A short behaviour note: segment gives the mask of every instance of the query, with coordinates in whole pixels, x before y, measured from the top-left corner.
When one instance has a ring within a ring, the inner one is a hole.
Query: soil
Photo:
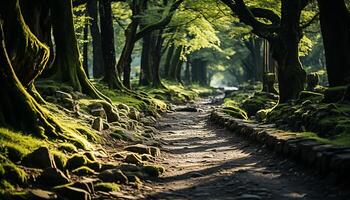
[[[227,130],[216,126],[207,121],[211,110],[214,106],[207,100],[203,100],[196,105],[198,112],[177,112],[169,113],[162,118],[157,127],[161,132],[157,137],[162,144],[162,154],[161,163],[167,170],[160,178],[150,181],[145,184],[148,189],[143,191],[141,196],[145,199],[208,199],[212,200],[217,199],[223,200],[230,199],[306,199],[314,200],[329,199],[350,199],[350,191],[346,191],[344,186],[336,185],[331,176],[321,177],[312,170],[306,168],[295,162],[279,157],[268,150],[262,145],[251,143]]]

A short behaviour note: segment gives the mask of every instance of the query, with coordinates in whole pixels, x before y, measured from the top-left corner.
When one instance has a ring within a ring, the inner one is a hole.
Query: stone
[[[85,200],[91,200],[91,195],[86,191],[82,189],[76,188],[69,185],[64,185],[66,186],[58,187],[55,190],[58,195],[64,199]]]
[[[142,159],[139,155],[135,154],[131,154],[127,155],[124,161],[128,163],[130,163],[138,165],[142,164]]]
[[[235,198],[233,199],[238,200],[259,200],[263,199],[261,196],[249,194],[242,194],[242,195]]]
[[[62,99],[61,100],[61,105],[65,108],[72,111],[77,111],[79,110],[78,105],[77,107],[73,99],[69,98],[64,98]]]
[[[47,168],[56,168],[55,163],[52,155],[47,147],[40,147],[31,153],[30,153],[23,158],[22,163],[24,166],[28,167],[44,169]]]
[[[134,120],[139,120],[140,118],[140,114],[138,110],[132,107],[130,109],[130,113],[129,111],[128,117]]]
[[[119,191],[120,191],[120,186],[118,184],[114,183],[105,183],[101,182],[103,183],[97,183],[94,187],[96,191],[110,192]]]
[[[141,167],[134,164],[126,163],[122,163],[124,164],[121,164],[118,168],[124,172],[137,172],[142,170]]]
[[[86,160],[85,156],[76,154],[74,155],[69,159],[68,160],[66,166],[66,168],[71,170],[76,169],[87,164],[87,158]]]
[[[152,165],[145,165],[143,168],[143,172],[147,174],[152,177],[159,177],[165,170],[162,166]]]
[[[157,121],[154,117],[150,116],[146,116],[148,117],[144,117],[140,119],[140,122],[144,124],[146,126],[154,126],[157,122]]]
[[[103,130],[107,130],[111,128],[110,127],[109,123],[105,122],[103,124]]]
[[[174,109],[179,112],[198,112],[198,109],[194,107],[181,107]]]
[[[91,115],[95,116],[96,117],[100,117],[104,119],[107,119],[107,116],[105,111],[102,107],[100,108],[95,108],[90,110]]]
[[[72,95],[68,93],[61,91],[56,91],[55,96],[60,99],[65,99],[63,98],[69,99],[73,99]]]
[[[98,118],[95,118],[92,124],[92,128],[95,130],[100,131],[102,131],[104,127],[104,123],[102,118],[100,117],[96,117]]]
[[[151,156],[151,150],[148,146],[141,144],[135,144],[137,145],[133,145],[125,147],[124,150],[131,152],[132,152],[140,154],[150,154]]]
[[[315,88],[319,83],[319,75],[316,73],[312,73],[308,74],[306,78],[307,86],[307,90],[313,91]]]
[[[42,172],[38,178],[38,182],[43,185],[52,187],[69,183],[70,181],[65,175],[63,172],[56,168],[47,168]]]
[[[72,173],[77,175],[80,176],[92,175],[96,174],[96,172],[88,167],[87,166],[84,166],[80,167],[76,169],[73,170]]]
[[[123,184],[128,182],[128,180],[127,178],[121,170],[117,169],[111,169],[101,172],[98,176],[98,178],[104,182],[110,182],[119,183]]]

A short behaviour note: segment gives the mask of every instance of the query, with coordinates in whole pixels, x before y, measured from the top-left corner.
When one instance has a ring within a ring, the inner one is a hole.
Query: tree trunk
[[[280,98],[279,102],[284,103],[292,99],[296,99],[301,91],[304,90],[305,83],[306,79],[306,74],[302,67],[299,57],[298,45],[301,38],[301,31],[299,27],[300,18],[301,12],[301,5],[300,1],[292,0],[286,0],[282,2],[282,13],[280,33],[279,37],[273,41],[268,41],[271,43],[273,51],[273,58],[277,61],[278,65],[278,78]]]
[[[175,49],[174,45],[172,45],[168,48],[167,53],[167,54],[164,65],[164,77],[169,79],[170,75],[170,68],[172,57],[174,53]]]
[[[162,33],[163,33],[163,29],[161,29],[157,31],[152,32],[154,33],[152,34],[155,42],[155,44],[151,50],[152,58],[152,65],[153,72],[152,70],[153,82],[153,87],[158,88],[164,88],[166,87],[162,84],[160,76],[160,70],[161,54],[163,42],[163,38]]]
[[[34,135],[39,136],[44,138],[48,137],[57,137],[61,130],[59,126],[40,106],[26,90],[25,87],[28,87],[41,72],[45,66],[48,59],[49,49],[40,42],[30,31],[23,19],[19,5],[17,0],[4,0],[0,2],[0,86],[0,125],[6,127],[10,127],[18,130],[30,132]],[[17,72],[20,76],[16,76]]]
[[[183,84],[182,81],[181,75],[182,71],[183,61],[180,60],[177,65],[176,68],[176,81],[182,84]]]
[[[349,21],[349,13],[346,6],[344,0],[331,1],[327,0],[318,0],[318,2],[320,13],[320,18],[321,30],[323,38],[326,61],[326,66],[328,77],[329,85],[330,87],[345,85],[350,83],[350,34],[349,30],[350,26]]]
[[[100,11],[101,33],[101,40],[103,57],[104,69],[105,73],[104,74],[104,80],[108,85],[110,89],[117,89],[121,90],[124,88],[119,78],[119,72],[116,66],[115,48],[114,41],[114,33],[112,17],[111,0],[100,0]]]
[[[88,34],[89,26],[87,22],[85,23],[84,32],[84,36],[83,53],[83,66],[85,73],[89,79],[89,75],[88,58]]]
[[[87,3],[87,10],[88,14],[91,19],[91,23],[90,28],[92,38],[93,54],[93,77],[98,78],[104,76],[104,65],[102,53],[101,36],[100,30],[98,24],[98,1],[96,0],[88,0]],[[99,6],[101,7],[101,2]]]
[[[140,76],[139,85],[144,86],[148,86],[152,83],[152,79],[151,66],[150,60],[151,52],[150,54],[151,38],[151,34],[149,33],[143,37],[142,51],[141,58],[141,63]]]
[[[180,60],[180,58],[182,50],[182,46],[178,47],[177,46],[176,50],[175,50],[171,60],[169,72],[169,80],[176,81],[177,77],[177,68],[179,64]]]
[[[185,80],[186,84],[191,84],[191,77],[190,66],[191,68],[190,58],[188,57],[187,59],[185,71]]]

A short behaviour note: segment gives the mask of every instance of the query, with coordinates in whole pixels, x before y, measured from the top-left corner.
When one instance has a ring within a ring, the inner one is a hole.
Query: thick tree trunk
[[[40,106],[26,90],[25,87],[28,87],[40,73],[48,59],[49,49],[40,42],[30,31],[23,19],[18,2],[18,0],[5,0],[0,2],[0,86],[0,126],[9,127],[19,130],[28,132],[41,137],[57,137],[61,130],[58,124],[43,111]],[[25,71],[29,72],[27,74],[23,73]],[[17,73],[22,75],[17,77]]]
[[[278,78],[280,98],[280,103],[284,103],[292,99],[296,99],[301,91],[304,90],[306,78],[306,73],[302,67],[299,57],[298,45],[301,38],[301,34],[299,26],[301,11],[301,6],[300,1],[290,0],[282,1],[282,18],[281,23],[280,34],[278,38],[273,41],[268,41],[271,43],[273,51],[273,58],[277,61],[278,65]]]
[[[101,40],[101,35],[98,23],[98,6],[102,5],[98,5],[98,1],[96,0],[89,0],[87,3],[87,10],[88,14],[91,19],[91,23],[90,28],[92,38],[93,54],[93,77],[98,78],[103,77],[104,75],[104,65],[102,53]]]
[[[118,62],[117,66],[118,70],[123,70],[123,84],[126,88],[131,89],[130,78],[131,71],[132,53],[136,42],[135,37],[137,32],[138,22],[133,19],[134,20],[130,23],[125,31],[125,35],[126,37],[124,47],[122,51],[121,56]]]
[[[155,43],[151,50],[152,60],[152,67],[153,87],[158,88],[164,88],[166,87],[162,84],[160,76],[160,70],[161,54],[163,42],[163,38],[162,33],[163,33],[163,29],[159,29],[161,30],[155,31],[152,33]]]
[[[152,80],[151,65],[150,60],[151,52],[150,54],[151,40],[151,34],[149,33],[143,37],[142,51],[141,58],[141,63],[140,76],[139,85],[143,86],[147,86],[151,84],[152,82],[151,78]]]
[[[185,71],[185,80],[186,84],[191,84],[191,73],[190,69],[191,67],[190,58],[188,57],[187,59]]]
[[[323,38],[325,52],[326,62],[326,66],[328,77],[330,87],[345,85],[350,83],[350,31],[349,33],[350,25],[350,17],[344,0],[331,1],[327,0],[318,0],[318,2],[320,13],[320,18],[321,30]]]
[[[114,42],[114,33],[112,17],[111,0],[100,0],[100,11],[101,33],[101,38],[103,58],[104,68],[104,81],[108,84],[109,88],[114,89],[122,90],[124,88],[119,78],[119,72],[116,67],[115,47]]]
[[[169,78],[170,76],[170,68],[172,57],[174,53],[175,49],[174,45],[172,45],[168,48],[167,53],[167,54],[164,65],[164,76],[165,78]]]
[[[169,72],[169,80],[176,81],[177,81],[177,67],[179,66],[180,58],[182,50],[182,46],[178,47],[177,46],[176,50],[175,50],[171,60]]]
[[[88,58],[88,44],[90,44],[86,41],[88,41],[88,34],[89,26],[87,22],[86,23],[84,29],[84,36],[83,53],[83,66],[85,73],[89,79],[89,75]]]
[[[182,84],[184,83],[182,83],[182,79],[181,77],[182,71],[183,61],[180,60],[177,65],[176,68],[176,81]]]
[[[88,95],[93,98],[104,99],[110,101],[108,98],[98,91],[88,79],[85,73],[82,65],[79,59],[79,51],[75,34],[73,22],[72,1],[70,0],[64,0],[58,1],[54,0],[50,0],[50,5],[52,17],[53,31],[54,38],[56,46],[56,57],[51,69],[51,78],[57,81],[69,84],[76,90]]]

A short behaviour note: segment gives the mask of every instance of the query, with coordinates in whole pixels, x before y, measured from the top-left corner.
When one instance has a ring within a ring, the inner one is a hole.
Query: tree
[[[318,2],[320,13],[320,18],[321,30],[323,38],[326,61],[326,67],[328,75],[328,79],[330,87],[345,85],[350,83],[350,36],[349,32],[350,24],[349,12],[346,5],[344,0],[332,1],[322,0],[318,0]]]
[[[302,29],[305,28],[300,25],[302,10],[306,7],[309,2],[308,0],[281,0],[281,17],[272,10],[264,8],[248,8],[243,0],[222,0],[222,2],[228,6],[234,14],[235,12],[242,22],[252,27],[252,32],[259,36],[268,40],[271,45],[271,49],[273,57],[278,63],[278,75],[280,98],[280,102],[282,103],[298,97],[299,92],[304,89],[306,74],[301,65],[299,58],[299,43],[302,36]],[[272,23],[269,24],[258,20],[257,18],[263,18]]]
[[[91,19],[91,23],[90,28],[92,38],[93,54],[93,76],[98,78],[103,76],[104,74],[104,65],[103,58],[102,54],[101,37],[100,29],[98,23],[98,8],[102,5],[98,5],[102,3],[100,3],[96,0],[91,0],[87,1],[87,10],[88,14]]]
[[[49,58],[49,48],[38,40],[38,38],[33,34],[25,23],[21,11],[18,0],[5,0],[0,2],[0,82],[1,86],[0,91],[1,98],[0,103],[0,125],[30,132],[40,137],[58,137],[62,131],[59,125],[35,100],[26,90],[44,69]]]

